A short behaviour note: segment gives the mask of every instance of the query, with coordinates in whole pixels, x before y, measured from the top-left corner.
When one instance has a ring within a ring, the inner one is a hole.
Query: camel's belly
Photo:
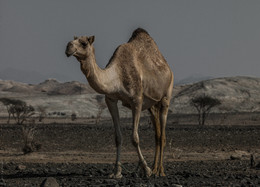
[[[150,108],[158,102],[153,100],[152,100],[146,97],[144,97],[142,105],[142,111]],[[122,105],[130,109],[131,109],[131,104],[130,103],[126,101],[122,101]]]

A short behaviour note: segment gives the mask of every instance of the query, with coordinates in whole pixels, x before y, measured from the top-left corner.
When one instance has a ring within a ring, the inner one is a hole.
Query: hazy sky
[[[155,40],[178,80],[195,75],[219,77],[240,75],[260,77],[260,0],[244,0],[171,0],[165,1],[151,0],[133,0],[129,1],[117,0],[97,0],[93,1],[83,0],[42,1],[30,0],[0,0],[0,79],[10,76],[21,81],[28,81],[30,77],[31,83],[40,82],[48,78],[56,78],[61,81],[67,81],[78,80],[86,82],[78,63],[75,58],[67,58],[64,53],[67,42],[71,40],[74,35],[95,35],[96,39],[94,45],[96,49],[96,58],[99,66],[104,68],[117,46],[128,41],[133,30],[139,27],[146,29]]]

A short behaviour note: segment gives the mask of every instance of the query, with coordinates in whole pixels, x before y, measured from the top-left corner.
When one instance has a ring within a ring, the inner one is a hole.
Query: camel
[[[95,36],[86,37],[88,36],[75,37],[72,41],[68,42],[65,53],[67,57],[74,56],[80,63],[81,69],[92,88],[97,92],[105,95],[105,101],[112,117],[115,130],[115,141],[117,150],[115,167],[114,172],[109,176],[112,178],[122,178],[121,170],[122,171],[120,156],[122,144],[122,136],[120,128],[118,105],[118,100],[122,101],[122,105],[132,110],[133,126],[132,137],[132,141],[137,151],[140,165],[144,170],[146,176],[149,177],[153,174],[159,176],[165,176],[163,165],[163,154],[166,141],[165,131],[168,109],[172,95],[173,83],[173,74],[165,59],[160,52],[156,44],[149,34],[144,29],[138,28],[133,32],[131,37],[128,42],[119,46],[115,51],[104,70],[99,67],[96,62],[95,55],[95,50],[93,44]],[[138,126],[139,124],[140,114],[142,110],[147,110],[151,113],[151,118],[155,131],[155,142],[156,146],[152,171],[148,166],[141,151],[139,144]]]

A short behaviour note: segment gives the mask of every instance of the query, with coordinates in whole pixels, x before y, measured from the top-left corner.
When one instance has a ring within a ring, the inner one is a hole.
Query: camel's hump
[[[144,34],[150,36],[149,34],[145,29],[141,28],[137,28],[137,29],[133,31],[132,35],[128,42],[130,42],[138,37],[142,34]]]

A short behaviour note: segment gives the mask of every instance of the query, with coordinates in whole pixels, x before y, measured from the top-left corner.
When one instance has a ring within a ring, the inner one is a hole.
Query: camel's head
[[[68,56],[66,57],[74,56],[79,59],[85,59],[92,50],[90,50],[94,47],[92,45],[94,41],[94,36],[89,37],[85,36],[81,36],[83,37],[74,37],[74,40],[70,41],[67,45],[65,53]]]

